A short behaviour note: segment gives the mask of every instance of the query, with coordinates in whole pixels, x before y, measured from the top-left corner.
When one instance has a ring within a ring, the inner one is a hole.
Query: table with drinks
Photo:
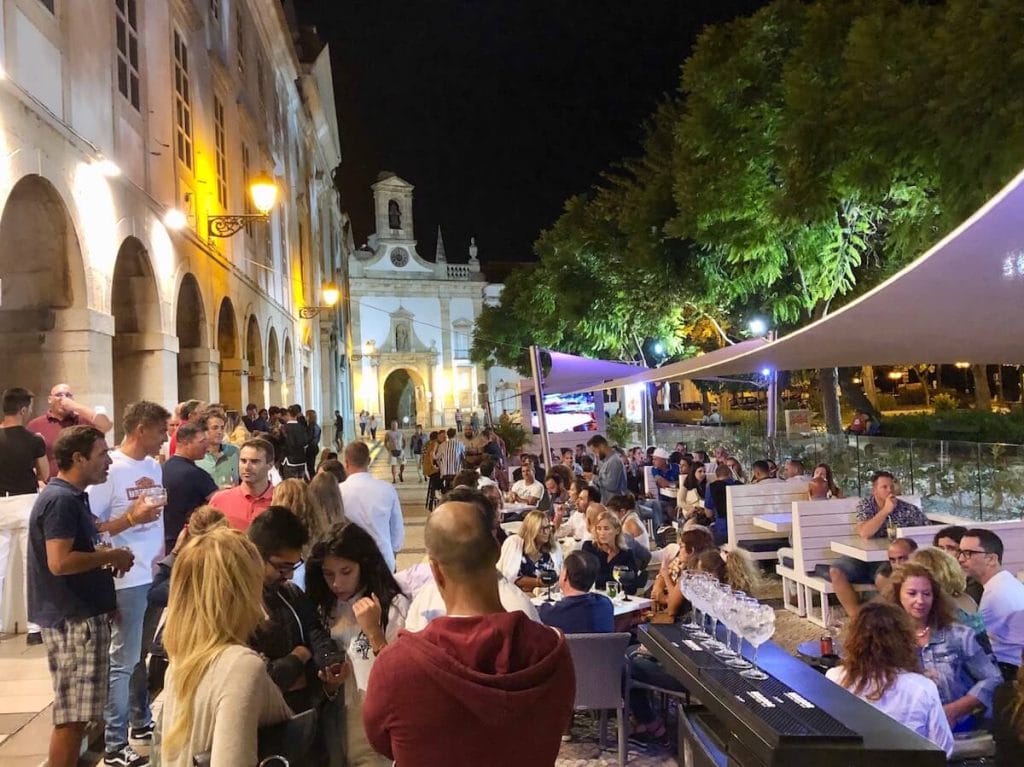
[[[698,703],[680,706],[678,764],[697,767],[725,764],[745,767],[799,764],[803,767],[830,767],[844,763],[874,767],[900,760],[901,767],[936,767],[945,764],[945,752],[837,685],[769,640],[775,631],[775,609],[702,573],[683,573],[679,584],[694,608],[688,621],[682,624],[642,626],[639,631],[640,641],[670,675],[679,680]]]

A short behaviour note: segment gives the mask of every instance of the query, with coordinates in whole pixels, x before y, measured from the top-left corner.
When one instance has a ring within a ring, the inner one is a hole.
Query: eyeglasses
[[[983,550],[979,550],[959,549],[956,555],[958,559],[962,558],[967,559],[976,554],[987,554],[991,553]]]
[[[304,560],[303,558],[299,558],[299,560],[295,562],[285,562],[287,563],[276,562],[268,560],[268,564],[284,576],[291,575],[303,564]]]

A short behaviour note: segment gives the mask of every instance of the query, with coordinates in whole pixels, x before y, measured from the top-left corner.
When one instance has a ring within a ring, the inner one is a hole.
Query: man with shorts
[[[54,688],[53,717],[54,726],[49,745],[49,767],[74,767],[77,763],[87,722],[103,719],[107,698],[111,617],[116,608],[113,577],[129,571],[135,558],[127,548],[96,548],[97,533],[85,488],[106,481],[111,461],[103,433],[91,426],[76,426],[63,430],[52,447],[59,473],[36,498],[30,520],[28,576],[28,618],[40,625]]]
[[[391,427],[385,434],[385,447],[389,451],[390,457],[389,463],[391,468],[393,483],[399,482],[404,482],[404,450],[406,446],[406,440],[404,435],[400,429],[397,420],[391,421]]]

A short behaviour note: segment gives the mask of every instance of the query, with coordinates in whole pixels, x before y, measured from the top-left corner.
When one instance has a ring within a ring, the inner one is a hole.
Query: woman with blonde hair
[[[263,564],[257,549],[241,532],[226,528],[216,528],[187,542],[177,557],[173,571],[164,640],[170,661],[157,741],[154,745],[155,762],[165,767],[192,767],[194,755],[211,752],[211,763],[220,767],[250,767],[258,762],[257,727],[285,721],[291,714],[280,692],[267,673],[263,658],[246,646],[249,637],[263,619]]]
[[[314,510],[326,518],[330,526],[347,522],[342,498],[338,482],[330,472],[321,472],[314,476],[307,488],[310,503]],[[311,529],[310,534],[313,545],[324,536],[315,536]]]
[[[935,683],[921,673],[921,661],[911,620],[903,609],[887,602],[876,600],[861,607],[848,626],[842,665],[827,670],[826,677],[943,749],[949,757],[952,753],[954,741]]]
[[[582,551],[587,551],[596,557],[599,565],[597,583],[602,585],[612,580],[614,568],[620,566],[628,567],[635,575],[637,569],[636,558],[625,542],[620,521],[616,514],[603,508],[594,522],[593,531],[593,540],[583,542]]]
[[[554,535],[554,525],[548,518],[545,512],[535,510],[529,512],[523,520],[518,533],[509,536],[502,545],[500,558],[497,567],[507,580],[528,593],[541,585],[540,574],[542,570],[552,571],[557,574],[561,572],[563,558],[561,549]]]
[[[924,566],[933,574],[943,592],[958,610],[970,615],[977,614],[978,606],[974,599],[966,593],[967,587],[966,575],[955,558],[944,550],[936,547],[923,547],[912,553],[910,561]],[[958,620],[964,621],[958,616]]]

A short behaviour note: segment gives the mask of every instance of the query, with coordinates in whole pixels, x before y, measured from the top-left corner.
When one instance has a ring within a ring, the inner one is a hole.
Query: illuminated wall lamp
[[[340,299],[340,290],[333,282],[326,282],[321,289],[321,295],[322,305],[305,307],[300,308],[299,312],[299,316],[304,319],[310,319],[317,316],[323,311],[333,309]]]
[[[261,171],[250,183],[249,190],[253,205],[257,212],[252,214],[231,214],[207,216],[207,228],[208,240],[212,242],[213,238],[228,238],[238,233],[248,224],[255,221],[265,222],[269,220],[269,214],[276,203],[278,192],[278,187],[274,179],[265,172]]]

